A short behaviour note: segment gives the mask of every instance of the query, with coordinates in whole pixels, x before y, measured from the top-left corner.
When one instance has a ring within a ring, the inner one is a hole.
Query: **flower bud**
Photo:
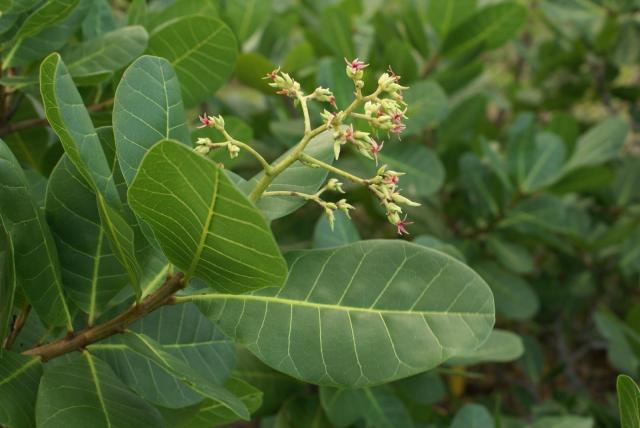
[[[341,183],[338,179],[334,178],[332,178],[327,182],[326,187],[328,190],[337,191],[341,193],[345,193],[342,187],[343,183]]]
[[[198,145],[193,149],[195,153],[205,156],[206,155],[210,152],[211,148],[206,145]]]
[[[351,205],[352,204],[347,203],[346,199],[342,199],[336,203],[337,207],[337,208],[343,212],[348,218],[352,218],[350,216],[349,210],[352,210],[356,208]]]
[[[334,228],[335,218],[333,210],[326,207],[325,208],[325,214],[327,217],[330,228],[333,232]]]
[[[235,158],[237,157],[240,151],[240,149],[238,146],[231,143],[228,143],[227,146],[230,158],[234,159]]]
[[[401,195],[397,192],[396,192],[391,195],[391,196],[394,202],[414,207],[420,206],[421,204],[413,201]]]

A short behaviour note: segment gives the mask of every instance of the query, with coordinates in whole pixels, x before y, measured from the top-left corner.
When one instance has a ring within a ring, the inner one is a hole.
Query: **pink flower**
[[[409,233],[405,227],[409,225],[414,223],[406,220],[406,215],[403,220],[401,220],[396,223],[397,233],[400,235],[409,235]]]
[[[208,127],[212,125],[212,122],[206,112],[204,112],[204,114],[198,117],[202,125],[201,125],[196,128],[203,128]]]
[[[375,140],[372,140],[371,152],[375,160],[377,166],[378,164],[378,160],[377,156],[379,152],[383,149],[384,143],[383,141],[379,146]]]
[[[389,65],[387,71],[392,79],[396,82],[398,82],[401,78],[401,76],[397,75],[392,69],[390,65]]]
[[[328,100],[329,103],[335,108],[337,108],[336,101],[336,100],[334,96],[330,96]]]
[[[275,80],[276,77],[280,70],[279,66],[278,68],[266,74],[264,78],[266,79]]]
[[[350,61],[345,58],[345,61],[348,67],[350,67],[352,73],[356,73],[361,70],[362,70],[368,66],[370,64],[366,64],[362,61],[361,61],[357,58],[351,61]]]
[[[390,175],[392,176],[387,176],[384,181],[386,184],[390,184],[396,186],[399,182],[399,176],[395,175]]]
[[[393,127],[391,128],[391,132],[398,135],[402,133],[406,128],[406,127],[407,126],[402,123],[394,123]]]
[[[353,142],[354,140],[354,132],[353,125],[350,125],[344,132],[343,137],[345,141],[349,141]]]

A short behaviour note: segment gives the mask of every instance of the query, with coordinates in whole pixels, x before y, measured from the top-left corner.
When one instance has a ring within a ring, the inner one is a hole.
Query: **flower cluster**
[[[421,205],[401,195],[398,186],[400,178],[404,173],[391,170],[387,170],[387,166],[384,165],[378,169],[377,174],[371,181],[369,188],[385,208],[388,221],[396,227],[399,235],[408,234],[406,226],[413,223],[406,221],[406,216],[403,218],[400,217],[403,211],[399,204],[416,207]]]
[[[334,95],[329,89],[321,87],[317,87],[313,92],[305,97],[301,89],[299,82],[295,81],[289,74],[282,72],[278,68],[266,74],[265,79],[271,80],[269,86],[277,89],[277,94],[284,95],[296,99],[304,98],[307,99],[314,99],[320,102],[327,102],[336,108],[336,103]]]
[[[354,130],[353,124],[341,127],[337,126],[333,126],[333,135],[334,145],[333,147],[335,159],[338,160],[341,151],[341,147],[347,143],[352,143],[360,154],[377,161],[377,155],[382,148],[384,143],[378,144],[378,142],[374,140],[368,132]]]
[[[226,147],[230,157],[232,159],[237,157],[240,151],[240,147],[234,143],[234,140],[225,132],[225,122],[222,116],[210,116],[205,112],[204,114],[198,117],[201,123],[197,128],[202,128],[209,127],[214,128],[221,132],[228,138],[226,141],[217,143],[212,142],[210,138],[198,138],[196,142],[195,152],[202,155],[207,155],[211,150],[222,147]]]

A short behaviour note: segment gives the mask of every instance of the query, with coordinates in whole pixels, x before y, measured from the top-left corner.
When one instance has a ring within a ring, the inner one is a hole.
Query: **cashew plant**
[[[383,144],[403,144],[395,136],[403,132],[406,108],[399,76],[390,70],[380,75],[371,93],[365,93],[367,64],[357,59],[347,61],[346,74],[353,84],[353,99],[345,109],[337,109],[333,92],[321,86],[306,94],[290,75],[275,69],[265,77],[276,92],[291,99],[302,112],[304,130],[301,139],[280,157],[271,162],[226,127],[224,117],[202,113],[199,127],[215,130],[220,138],[190,138],[178,76],[170,61],[151,55],[141,56],[125,69],[114,93],[112,123],[95,127],[70,71],[59,53],[52,53],[39,64],[39,85],[45,117],[64,149],[41,195],[7,144],[0,142],[1,289],[0,424],[7,427],[152,427],[171,426],[206,427],[249,418],[264,398],[261,391],[232,373],[236,352],[300,381],[321,386],[324,396],[360,391],[427,371],[452,359],[468,356],[487,341],[494,324],[494,300],[491,290],[478,274],[461,262],[441,252],[401,240],[373,240],[321,249],[287,251],[283,256],[268,223],[312,202],[320,207],[332,229],[338,211],[343,222],[354,208],[344,197],[334,202],[324,196],[342,192],[343,180],[369,191],[399,235],[410,233],[403,206],[419,206],[401,194],[403,173],[380,164],[374,177],[361,177],[333,164],[344,150],[354,151],[376,163]],[[232,158],[244,151],[253,156],[262,171],[245,181],[208,156],[223,150]],[[326,106],[318,119],[310,113],[312,102]]]

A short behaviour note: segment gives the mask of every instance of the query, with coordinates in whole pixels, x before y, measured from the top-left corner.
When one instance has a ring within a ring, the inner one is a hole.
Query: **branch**
[[[352,174],[335,167],[329,164],[319,160],[309,155],[303,153],[298,157],[302,162],[317,166],[335,174],[346,178],[355,183],[366,186],[370,184],[370,180],[360,178]]]
[[[267,175],[271,174],[272,167],[260,153],[259,153],[249,145],[234,138],[226,131],[224,127],[217,127],[216,125],[216,129],[223,134],[224,138],[229,142],[240,147],[248,152],[256,158],[259,162]]]
[[[114,318],[103,323],[83,330],[77,333],[70,332],[66,337],[51,343],[30,349],[21,354],[40,357],[43,361],[47,361],[70,352],[80,350],[91,344],[124,331],[130,324],[152,312],[161,306],[176,303],[174,294],[185,286],[183,273],[178,273],[173,276],[167,278],[164,284],[155,292],[146,297],[143,301],[131,307],[127,310]]]

